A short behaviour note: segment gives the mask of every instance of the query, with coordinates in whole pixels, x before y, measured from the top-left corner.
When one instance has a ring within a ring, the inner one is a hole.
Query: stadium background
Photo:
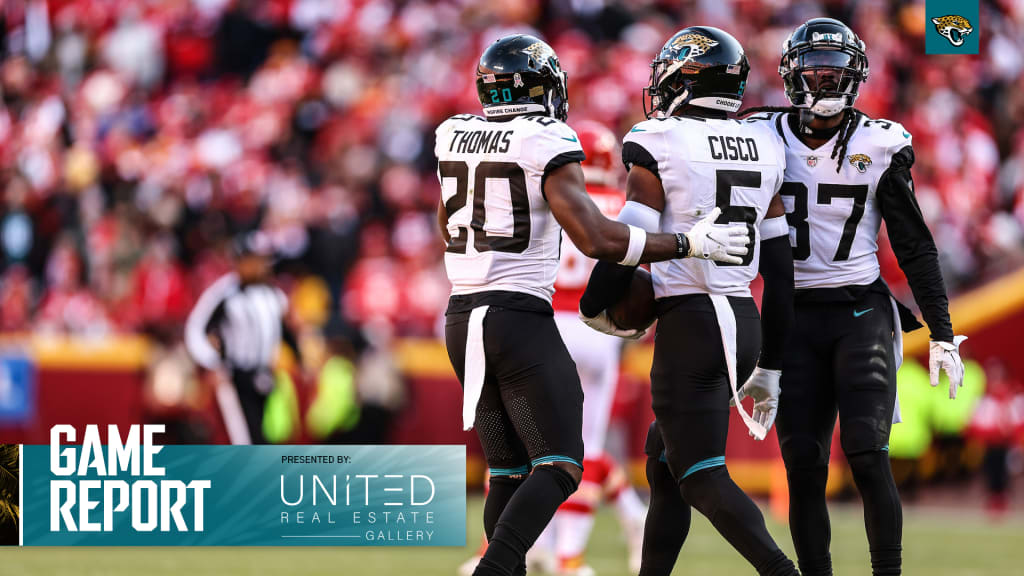
[[[910,502],[998,513],[1008,508],[1017,531],[1024,501],[986,496],[983,469],[993,449],[1010,448],[1007,464],[1017,486],[1024,472],[1024,356],[1017,352],[1024,306],[1024,4],[1011,0],[981,1],[980,56],[927,56],[925,2],[827,0],[571,1],[225,0],[6,0],[0,9],[0,340],[5,345],[0,382],[0,440],[44,444],[51,424],[167,422],[171,441],[209,443],[227,441],[211,390],[214,375],[198,373],[180,343],[184,320],[200,291],[231,266],[230,247],[237,234],[260,229],[274,243],[276,280],[291,298],[290,323],[301,336],[303,366],[284,358],[270,426],[280,442],[468,443],[471,450],[468,484],[478,487],[483,471],[474,437],[459,430],[461,397],[437,334],[448,291],[434,213],[439,192],[433,156],[433,128],[450,114],[478,111],[473,80],[475,60],[487,42],[512,31],[534,31],[552,43],[569,75],[570,121],[597,119],[621,134],[642,117],[641,90],[648,83],[650,58],[676,29],[696,23],[720,26],[742,41],[752,65],[745,105],[786,103],[777,71],[780,46],[789,30],[809,17],[828,15],[847,21],[866,41],[872,70],[857,105],[869,115],[901,121],[915,137],[917,197],[939,247],[957,331],[971,337],[962,350],[972,361],[962,399],[949,404],[912,363],[900,374],[904,414],[914,419],[892,443],[896,470]],[[643,343],[628,349],[615,408],[611,448],[626,457],[637,457],[650,414],[646,380],[651,348]],[[756,446],[736,429],[729,442],[730,468],[745,487],[782,503],[776,445]],[[880,254],[885,278],[906,303],[913,300],[883,234]],[[325,387],[320,370],[331,355],[351,362]],[[921,330],[907,340],[908,354],[925,360],[926,336]],[[837,460],[833,494],[848,498],[850,490]],[[337,393],[318,410],[317,399],[328,386]]]

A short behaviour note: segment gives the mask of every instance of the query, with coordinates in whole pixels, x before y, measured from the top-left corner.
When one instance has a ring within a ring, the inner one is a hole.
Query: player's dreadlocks
[[[850,138],[861,117],[865,114],[856,108],[850,108],[839,126],[839,136],[831,154],[832,159],[838,158],[836,172],[839,173],[842,167],[843,158],[845,158]],[[791,106],[762,106],[746,108],[736,114],[741,117],[760,112],[780,112],[797,114],[801,119],[801,124],[810,120],[804,116],[812,114],[808,109]]]

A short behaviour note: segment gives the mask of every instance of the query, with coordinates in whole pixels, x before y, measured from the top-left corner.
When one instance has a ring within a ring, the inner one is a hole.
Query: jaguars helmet
[[[817,116],[832,117],[848,108],[852,108],[857,98],[860,83],[866,82],[869,74],[869,65],[864,43],[848,26],[837,20],[829,18],[814,18],[796,28],[784,43],[779,73],[784,80],[786,95],[795,107],[808,109]]]
[[[499,38],[485,50],[479,61],[476,78],[477,91],[485,117],[498,118],[540,113],[565,122],[568,112],[567,75],[561,68],[555,51],[545,42],[531,35],[517,34]]]
[[[686,105],[733,112],[740,109],[749,71],[749,64],[741,44],[730,34],[717,28],[706,26],[695,26],[682,29],[669,39],[651,65],[652,69],[650,84],[644,91],[644,111],[647,119],[658,113],[669,116]]]

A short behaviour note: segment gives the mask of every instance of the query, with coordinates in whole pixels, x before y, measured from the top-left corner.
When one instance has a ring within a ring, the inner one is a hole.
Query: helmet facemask
[[[852,49],[848,46],[822,48],[807,43],[791,49],[783,56],[779,71],[784,80],[787,96],[795,107],[807,109],[818,117],[832,117],[853,106],[858,96],[859,84],[867,79],[868,71],[867,60],[862,51]]]

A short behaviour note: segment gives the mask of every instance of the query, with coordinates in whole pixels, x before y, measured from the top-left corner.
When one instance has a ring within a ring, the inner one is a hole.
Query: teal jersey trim
[[[522,466],[515,468],[489,468],[489,472],[491,476],[504,476],[523,475],[528,473],[528,466]]]
[[[714,457],[702,460],[693,465],[686,471],[682,477],[683,479],[699,471],[706,469],[725,465],[725,456],[720,456],[718,457]]]

